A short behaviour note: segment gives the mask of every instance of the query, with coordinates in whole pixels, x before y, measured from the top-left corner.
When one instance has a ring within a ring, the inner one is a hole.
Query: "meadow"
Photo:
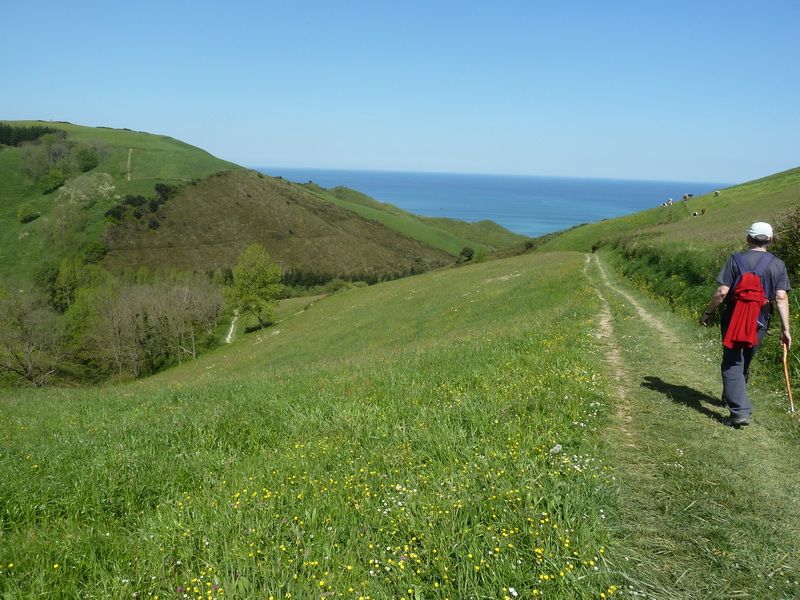
[[[0,594],[5,598],[54,597],[137,598],[602,598],[615,594],[622,578],[608,560],[611,533],[606,516],[613,510],[615,482],[598,434],[608,420],[608,386],[596,336],[596,303],[579,254],[525,256],[432,273],[337,294],[291,312],[275,327],[249,335],[190,364],[139,382],[87,389],[9,390],[0,391],[0,478]]]

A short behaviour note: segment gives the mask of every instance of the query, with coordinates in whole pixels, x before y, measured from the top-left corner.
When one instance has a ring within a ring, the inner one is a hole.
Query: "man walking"
[[[791,289],[785,264],[766,250],[773,237],[772,227],[768,223],[756,222],[747,231],[748,250],[731,255],[717,277],[718,286],[700,320],[701,325],[707,326],[716,309],[722,304],[721,323],[722,338],[727,341],[723,346],[723,353],[721,367],[723,387],[723,400],[730,411],[727,424],[737,428],[749,424],[753,406],[746,392],[749,368],[753,357],[764,339],[773,311],[773,302],[776,307],[781,324],[781,343],[791,347],[788,294]],[[735,302],[732,290],[744,273],[754,271],[760,276],[767,303],[762,307],[758,315],[756,342],[752,347],[731,344],[726,340]]]

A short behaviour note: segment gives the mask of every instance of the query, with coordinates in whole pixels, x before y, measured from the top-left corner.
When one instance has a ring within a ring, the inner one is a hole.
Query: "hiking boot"
[[[737,417],[732,415],[724,419],[724,424],[733,428],[739,429],[739,428],[750,425],[750,421],[749,417]]]

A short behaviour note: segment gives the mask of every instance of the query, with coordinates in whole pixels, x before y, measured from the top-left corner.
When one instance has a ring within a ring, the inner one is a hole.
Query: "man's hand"
[[[792,339],[790,334],[788,330],[783,330],[781,333],[781,343],[787,347],[787,349],[791,349]]]
[[[709,324],[713,315],[713,311],[711,314],[707,311],[703,313],[702,314],[699,321],[701,326],[708,327]]]

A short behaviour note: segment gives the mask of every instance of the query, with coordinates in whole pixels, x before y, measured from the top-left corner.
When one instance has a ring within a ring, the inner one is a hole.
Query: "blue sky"
[[[40,118],[135,129],[171,135],[243,165],[529,174],[621,178],[739,182],[800,165],[800,3],[795,0],[661,2],[630,1],[495,2],[243,2],[27,2],[3,2],[0,119]]]

